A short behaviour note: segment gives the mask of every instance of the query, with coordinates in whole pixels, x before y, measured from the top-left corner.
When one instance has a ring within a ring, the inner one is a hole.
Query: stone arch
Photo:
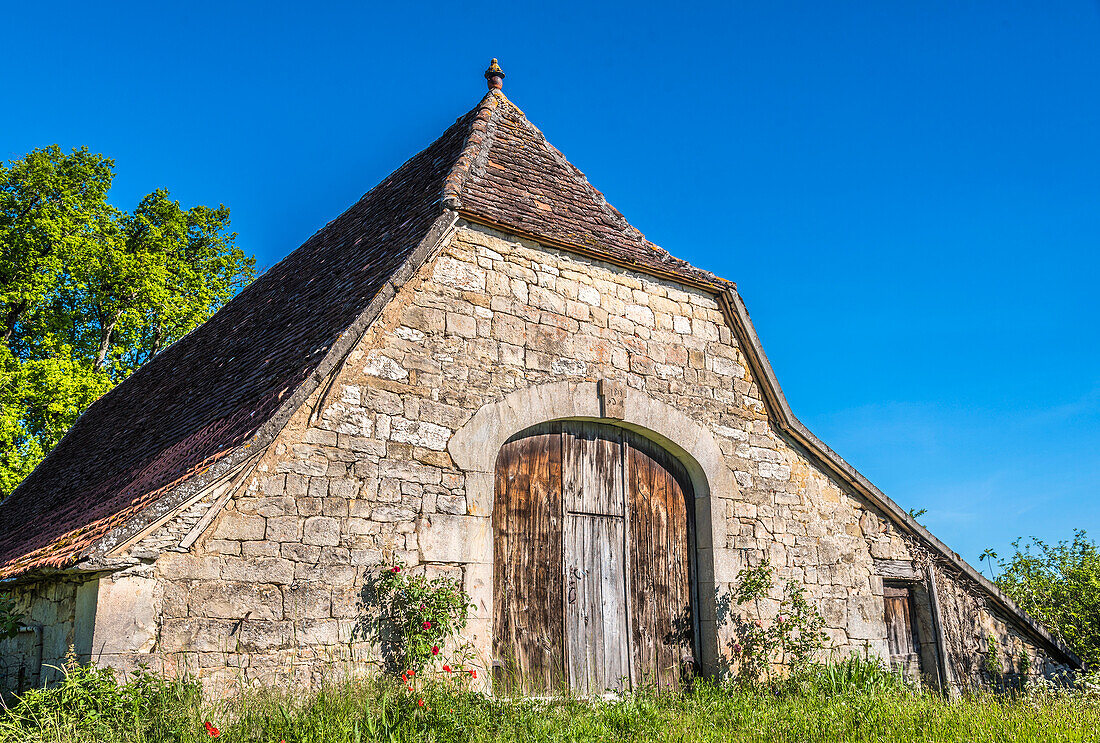
[[[492,616],[492,528],[489,522],[493,508],[495,467],[498,454],[504,443],[515,434],[540,423],[557,420],[581,420],[602,421],[627,428],[654,441],[680,461],[688,472],[695,495],[695,524],[700,665],[704,673],[717,673],[719,652],[716,619],[715,549],[724,550],[726,531],[725,499],[736,498],[740,490],[715,438],[707,428],[674,407],[638,390],[619,385],[563,381],[533,386],[514,391],[495,403],[486,404],[451,438],[447,450],[464,475],[471,517],[483,523],[471,524],[466,539],[475,555],[470,561],[481,565],[477,580],[467,580],[467,589],[484,617]]]

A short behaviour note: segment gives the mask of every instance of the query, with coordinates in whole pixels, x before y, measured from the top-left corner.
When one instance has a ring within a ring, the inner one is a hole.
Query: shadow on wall
[[[353,637],[371,644],[376,650],[380,659],[383,671],[394,674],[402,672],[400,648],[401,632],[384,607],[382,599],[383,591],[382,580],[379,573],[371,575],[360,591],[357,604],[358,616],[353,632]]]

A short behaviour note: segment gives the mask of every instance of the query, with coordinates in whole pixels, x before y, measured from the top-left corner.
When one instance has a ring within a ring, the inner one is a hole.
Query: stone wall
[[[16,584],[6,589],[16,601],[16,609],[23,617],[22,626],[16,638],[0,641],[0,690],[6,692],[23,690],[56,680],[71,650],[78,659],[87,661],[89,648],[83,638],[88,634],[84,626],[94,620],[94,604],[88,605],[90,581],[81,576],[61,576],[35,582]]]
[[[686,415],[710,432],[733,478],[708,501],[714,528],[709,581],[717,595],[727,592],[740,569],[767,559],[781,577],[798,580],[825,616],[834,651],[886,653],[881,580],[874,560],[914,560],[912,548],[883,515],[829,476],[812,458],[771,426],[760,390],[713,296],[695,290],[466,224],[398,293],[333,376],[299,409],[194,546],[182,551],[176,540],[203,517],[198,505],[186,515],[187,528],[171,523],[130,550],[134,561],[153,562],[149,577],[156,582],[156,639],[134,653],[170,668],[186,667],[201,675],[211,690],[252,678],[282,678],[310,684],[333,670],[378,660],[381,653],[365,588],[380,567],[398,561],[430,573],[459,577],[477,601],[468,635],[488,663],[492,590],[491,489],[476,487],[447,451],[453,436],[484,406],[518,390],[552,382],[611,380]],[[711,640],[720,666],[734,638],[719,616],[715,596],[701,596],[701,619],[720,624]],[[778,611],[778,596],[759,605],[764,619]]]

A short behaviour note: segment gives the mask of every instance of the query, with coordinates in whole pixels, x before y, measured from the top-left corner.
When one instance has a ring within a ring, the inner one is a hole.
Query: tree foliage
[[[1081,530],[1075,530],[1073,540],[1049,544],[1033,537],[1026,545],[1019,539],[1012,543],[1015,553],[1008,559],[1000,562],[1001,573],[996,579],[996,584],[1025,611],[1043,623],[1070,646],[1092,668],[1100,667],[1100,547]]]
[[[236,247],[227,206],[183,208],[163,188],[151,192],[130,212],[119,210],[107,201],[115,169],[113,160],[81,148],[65,154],[56,144],[0,166],[0,498],[5,497],[30,472],[88,405],[160,351],[209,317],[254,276],[254,260]]]

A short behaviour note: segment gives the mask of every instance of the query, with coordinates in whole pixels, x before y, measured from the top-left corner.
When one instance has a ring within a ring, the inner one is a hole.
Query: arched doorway
[[[652,681],[662,689],[678,687],[685,672],[694,672],[694,508],[692,486],[683,465],[662,448],[636,432],[599,422],[561,420],[532,427],[512,436],[501,448],[496,463],[494,509],[494,683],[500,691],[547,693],[568,688],[579,694],[595,694]]]

